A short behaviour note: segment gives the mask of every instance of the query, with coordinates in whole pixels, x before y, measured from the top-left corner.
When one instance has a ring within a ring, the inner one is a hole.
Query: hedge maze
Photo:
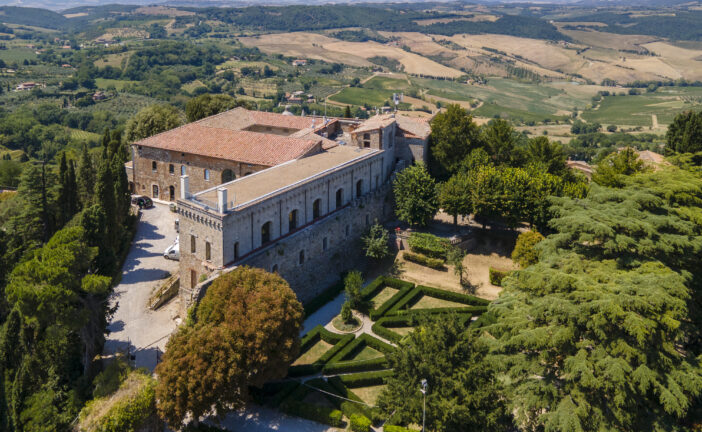
[[[385,342],[365,332],[359,335],[333,333],[320,326],[315,327],[302,339],[300,357],[289,369],[287,381],[267,384],[262,390],[255,391],[256,400],[279,408],[286,413],[338,427],[342,426],[345,418],[356,426],[368,419],[377,424],[385,418],[370,402],[393,373],[388,364],[388,356],[397,349],[395,345],[425,317],[442,313],[452,313],[467,326],[487,309],[488,301],[473,296],[420,285],[382,276],[369,283],[362,291],[364,310],[374,322],[371,332],[391,343]],[[365,402],[354,390],[367,397]],[[398,426],[395,431],[410,431]]]

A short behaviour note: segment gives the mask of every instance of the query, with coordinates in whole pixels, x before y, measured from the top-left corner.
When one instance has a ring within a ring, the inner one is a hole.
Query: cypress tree
[[[118,221],[117,216],[117,205],[115,201],[115,188],[110,164],[105,161],[101,164],[95,185],[94,198],[94,203],[101,206],[106,216],[106,221],[108,232],[108,237],[109,245],[113,247],[116,246]]]
[[[92,204],[95,184],[95,177],[96,175],[94,166],[86,145],[84,145],[82,149],[78,171],[78,177],[77,181],[78,185],[78,193],[83,208],[86,208]]]
[[[130,203],[130,197],[128,185],[128,179],[124,165],[120,160],[118,156],[114,156],[111,165],[112,175],[114,179],[114,193],[115,199],[116,219],[118,224],[122,225],[129,211]]]

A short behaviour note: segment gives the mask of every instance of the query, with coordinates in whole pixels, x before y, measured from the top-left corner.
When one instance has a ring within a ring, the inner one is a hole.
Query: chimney
[[[218,209],[219,213],[226,213],[227,211],[227,189],[225,188],[218,188],[217,190],[218,204]]]
[[[180,195],[183,200],[190,198],[191,194],[190,195],[189,184],[189,176],[187,175],[182,175],[180,178]]]

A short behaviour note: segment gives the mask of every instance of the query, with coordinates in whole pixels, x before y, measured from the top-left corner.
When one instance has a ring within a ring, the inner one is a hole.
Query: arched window
[[[159,198],[159,186],[155,184],[152,187],[152,197],[155,198]]]
[[[369,226],[370,224],[370,218],[368,214],[366,214],[365,218],[365,222],[366,226]]]
[[[321,208],[321,199],[316,199],[313,203],[313,219],[318,219],[321,215],[320,206]]]
[[[270,242],[271,240],[271,230],[272,224],[269,220],[269,222],[264,223],[261,228],[261,244],[264,245]]]
[[[180,168],[181,174],[181,175],[185,175],[186,173],[186,167],[185,165],[181,165],[181,170]]]
[[[206,242],[205,247],[205,257],[206,261],[211,261],[211,246],[210,242]]]
[[[293,210],[289,213],[289,225],[288,230],[291,231],[295,230],[298,226],[298,210],[297,209]]]
[[[277,273],[278,271],[278,265],[276,264],[275,263],[272,267],[272,268],[271,272],[273,273]]]
[[[363,192],[363,180],[361,179],[362,180],[358,180],[356,184],[356,197],[358,197],[362,196]]]
[[[152,161],[152,171],[156,171],[157,169],[157,163],[156,161]]]
[[[190,236],[191,249],[191,253],[196,253],[196,237],[193,235]]]
[[[234,258],[235,260],[239,258],[240,253],[239,252],[239,242],[235,242],[234,245]]]
[[[210,170],[208,169],[204,169],[204,179],[207,181],[211,180],[210,179]]]
[[[323,239],[323,250],[326,251],[328,247],[328,240],[325,236]]]
[[[302,265],[304,264],[305,259],[305,255],[304,250],[301,250],[299,254],[299,264]]]
[[[172,201],[175,199],[175,187],[171,185],[170,187],[169,185],[169,200]]]
[[[230,169],[225,169],[222,173],[221,177],[221,181],[222,183],[226,183],[235,180],[235,176],[234,172]]]
[[[343,188],[341,188],[336,191],[336,207],[334,208],[339,208],[342,206],[343,202]]]

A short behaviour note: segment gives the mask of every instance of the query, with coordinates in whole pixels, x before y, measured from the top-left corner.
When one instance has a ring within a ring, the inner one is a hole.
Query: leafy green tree
[[[351,118],[353,117],[351,111],[350,106],[348,105],[346,105],[344,112],[344,118]]]
[[[153,105],[143,109],[127,122],[125,132],[126,140],[129,142],[137,141],[148,137],[174,128],[182,124],[180,114],[177,109],[170,105]]]
[[[389,240],[389,231],[386,229],[376,221],[370,228],[369,230],[362,238],[365,249],[366,256],[376,260],[381,260],[390,255],[390,252],[388,244]]]
[[[286,282],[278,276],[259,269],[241,267],[217,278],[209,288],[196,309],[194,323],[180,327],[168,342],[162,363],[157,366],[156,373],[159,378],[156,389],[157,409],[159,414],[173,428],[179,428],[188,414],[196,419],[214,409],[219,414],[242,407],[250,398],[249,387],[262,387],[265,382],[285,377],[288,367],[299,353],[299,330],[303,320],[303,308]]]
[[[622,268],[613,260],[595,261],[573,253],[562,252],[514,274],[503,282],[504,290],[498,300],[489,306],[489,312],[496,316],[497,322],[489,331],[498,341],[497,353],[507,367],[513,409],[519,427],[526,430],[565,431],[638,430],[673,430],[702,391],[702,372],[695,359],[676,348],[682,336],[681,324],[690,319],[686,303],[690,294],[683,277],[660,263],[649,262]]]
[[[456,227],[459,214],[463,216],[471,214],[471,204],[470,185],[468,180],[468,176],[462,173],[456,173],[444,183],[439,185],[438,190],[438,199],[439,205],[445,213],[453,216],[453,222]]]
[[[363,278],[361,272],[355,270],[349,272],[344,279],[344,288],[347,300],[347,301],[352,309],[357,309],[360,307],[362,300],[361,291],[363,283]]]
[[[192,122],[210,116],[220,113],[237,106],[235,99],[229,95],[223,94],[214,95],[208,94],[204,94],[189,100],[186,105],[186,117],[188,122]]]
[[[425,226],[434,216],[438,209],[438,200],[436,194],[436,185],[434,179],[430,176],[423,163],[419,162],[398,173],[393,185],[393,189],[396,205],[396,213],[399,219],[414,226]]]
[[[538,250],[534,247],[543,240],[544,236],[537,231],[531,230],[522,233],[518,236],[515,247],[511,255],[512,260],[518,263],[520,267],[525,268],[538,262],[539,257]]]
[[[351,305],[349,301],[349,299],[342,304],[341,312],[340,314],[342,319],[344,323],[351,323],[353,320],[353,314]]]
[[[666,134],[667,142],[667,148],[679,153],[693,153],[702,151],[702,112],[687,111],[677,115],[670,125]]]
[[[493,162],[497,165],[503,165],[520,166],[523,158],[522,150],[519,146],[520,135],[514,129],[508,121],[501,119],[493,119],[481,129],[481,139]]]
[[[447,110],[437,114],[431,122],[432,133],[430,146],[431,156],[438,163],[436,167],[432,165],[432,172],[436,171],[438,176],[447,178],[458,171],[461,163],[470,153],[474,149],[482,146],[479,127],[474,123],[471,115],[458,104],[447,105]]]
[[[439,316],[433,320],[422,323],[400,343],[399,349],[388,355],[389,364],[395,372],[393,377],[388,378],[387,387],[380,395],[378,401],[379,408],[388,414],[393,413],[401,423],[422,424],[423,402],[420,383],[422,379],[427,379],[428,389],[426,400],[426,429],[447,432],[472,430],[489,431],[510,431],[509,417],[498,379],[496,365],[489,356],[488,344],[471,331],[467,331],[456,316]]]
[[[557,142],[551,142],[547,137],[536,137],[528,140],[526,151],[526,157],[528,162],[542,167],[546,172],[550,174],[563,176],[567,171],[566,160],[566,156],[562,146]]]
[[[465,251],[458,247],[451,247],[447,253],[447,263],[454,267],[454,272],[459,278],[459,282],[463,285],[463,277],[466,270],[464,262],[463,262],[466,255]]]
[[[644,171],[646,168],[642,160],[640,160],[638,154],[631,148],[628,147],[618,152],[610,155],[604,159],[598,164],[592,177],[593,181],[603,186],[614,187],[620,187],[624,186],[624,177],[629,176]]]

